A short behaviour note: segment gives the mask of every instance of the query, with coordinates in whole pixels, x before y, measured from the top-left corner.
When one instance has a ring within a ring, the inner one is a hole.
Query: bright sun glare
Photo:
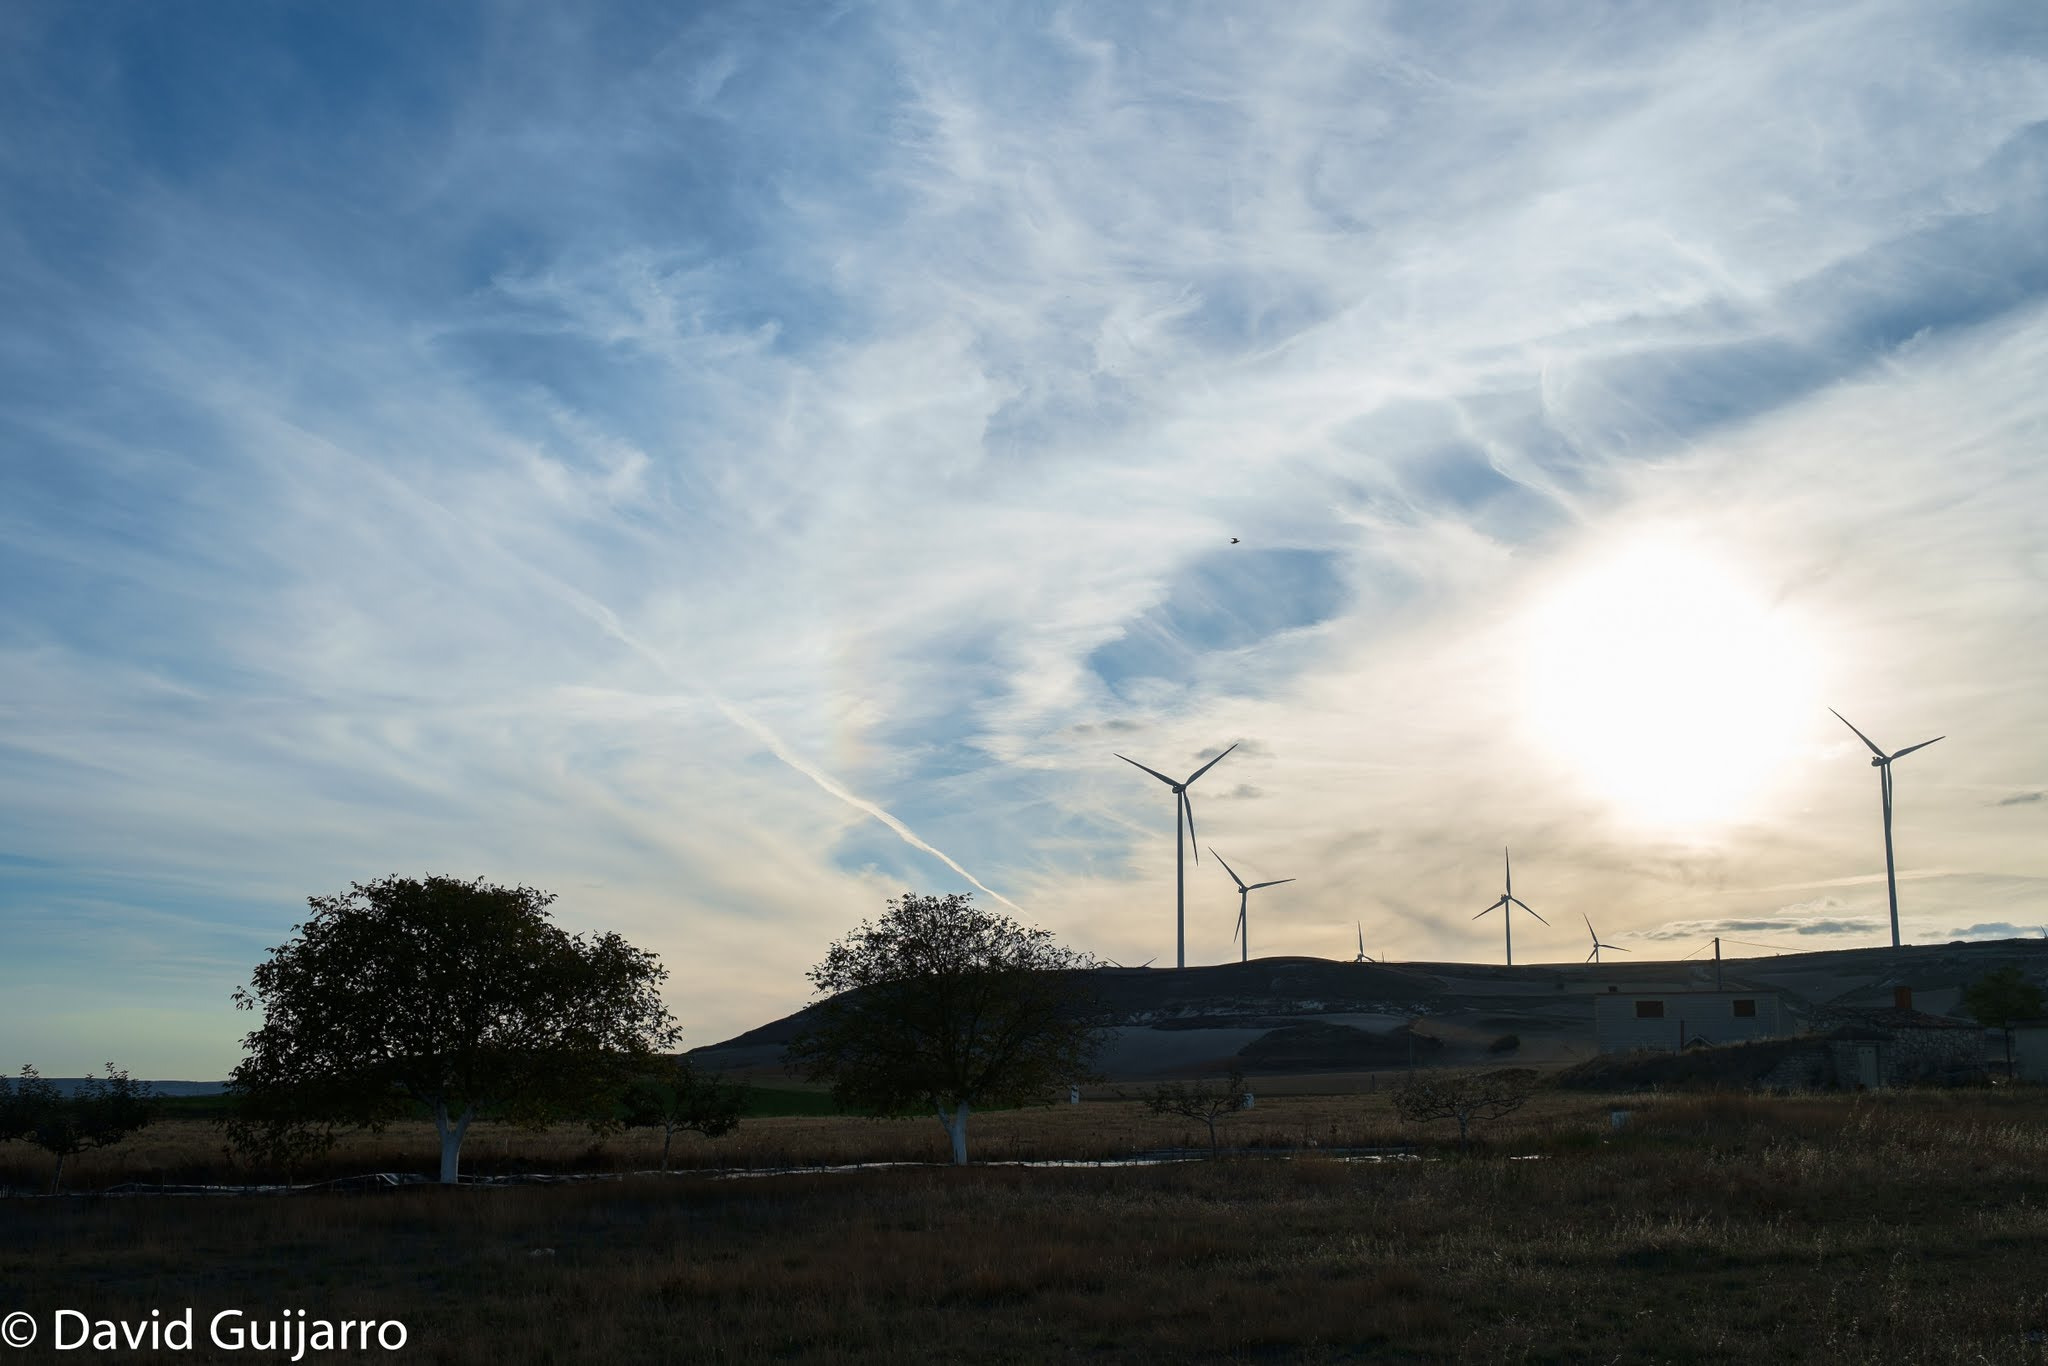
[[[1527,707],[1534,735],[1561,754],[1591,790],[1640,824],[1695,831],[1748,818],[1790,760],[1818,705],[1812,646],[1789,612],[1774,605],[1730,565],[1680,538],[1640,538],[1568,575],[1531,613]]]

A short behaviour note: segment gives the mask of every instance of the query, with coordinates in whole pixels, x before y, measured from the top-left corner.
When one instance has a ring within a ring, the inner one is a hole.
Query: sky
[[[801,1007],[826,946],[903,893],[963,892],[1117,963],[1174,962],[1173,797],[1117,754],[1180,777],[1236,744],[1192,789],[1202,858],[1187,865],[1188,962],[1233,961],[1237,895],[1210,848],[1250,881],[1296,878],[1252,897],[1251,953],[1499,963],[1503,848],[1513,849],[1516,961],[1579,962],[1597,932],[1639,960],[1889,944],[1878,774],[1834,707],[1888,751],[1943,735],[1895,769],[1901,934],[1913,943],[2042,934],[2048,900],[2048,11],[2037,4],[626,4],[26,4],[0,6],[0,1069],[222,1077],[254,1022],[229,997],[321,896],[396,873],[544,887],[566,929],[617,932],[661,956],[686,1044],[712,1043]]]

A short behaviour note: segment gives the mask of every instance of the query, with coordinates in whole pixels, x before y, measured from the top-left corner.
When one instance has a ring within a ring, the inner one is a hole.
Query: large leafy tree
[[[1097,966],[1090,956],[1058,946],[1049,933],[976,908],[968,895],[924,896],[906,893],[879,920],[863,924],[829,948],[825,960],[807,974],[824,1000],[788,1051],[792,1063],[814,1080],[828,1081],[841,1106],[882,1114],[933,1111],[948,1131],[955,1163],[967,1162],[967,1124],[973,1108],[1046,1102],[1073,1083],[1092,1077],[1091,1062],[1099,1045],[1098,1008],[1081,970]]]
[[[12,1082],[0,1077],[0,1141],[21,1140],[43,1149],[55,1158],[50,1191],[59,1191],[65,1159],[89,1150],[112,1145],[150,1123],[156,1111],[152,1089],[107,1063],[105,1078],[87,1077],[68,1095],[28,1064]]]
[[[2005,1039],[2006,1075],[2012,1075],[2011,1025],[2019,1021],[2039,1018],[2043,1012],[2043,994],[2040,988],[2030,981],[2018,965],[2012,964],[1989,972],[1965,989],[1962,995],[1962,1005],[1981,1025],[2002,1030]]]
[[[246,1055],[228,1080],[238,1106],[228,1128],[236,1146],[286,1156],[325,1149],[342,1129],[380,1129],[392,1119],[429,1113],[441,1140],[440,1180],[457,1181],[461,1143],[480,1111],[536,1127],[565,1118],[605,1119],[622,1089],[677,1032],[658,992],[666,973],[655,958],[613,934],[571,935],[549,921],[552,893],[438,876],[394,877],[308,900],[313,913],[233,997],[238,1008],[261,1011],[264,1023],[244,1039]]]

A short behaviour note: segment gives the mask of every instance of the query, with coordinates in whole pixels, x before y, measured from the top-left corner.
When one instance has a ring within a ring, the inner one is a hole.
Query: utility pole
[[[1715,936],[1714,941],[1716,975],[1716,989],[1718,993],[1724,990],[1722,977],[1721,954],[1721,937]]]

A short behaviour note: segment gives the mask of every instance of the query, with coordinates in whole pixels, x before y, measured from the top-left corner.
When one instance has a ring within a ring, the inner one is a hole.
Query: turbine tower
[[[1890,765],[1894,760],[1938,741],[1942,736],[1887,754],[1836,710],[1830,708],[1831,712],[1855,733],[1872,752],[1871,766],[1880,769],[1882,807],[1892,947],[1900,947],[1900,941],[1892,828],[1893,797]]]
[[[1508,859],[1507,850],[1504,846],[1504,867],[1506,875],[1506,887],[1503,896],[1473,918],[1477,919],[1498,909],[1503,911],[1506,934],[1506,964],[1512,967],[1512,909],[1518,906],[1546,925],[1547,921],[1512,893],[1511,865]]]
[[[1294,877],[1246,885],[1212,847],[1211,852],[1236,884],[1240,892],[1240,912],[1233,938],[1241,940],[1241,962],[1248,961],[1248,934],[1247,907],[1249,891],[1295,881]]]
[[[1191,804],[1186,789],[1238,745],[1234,744],[1199,768],[1186,779],[1178,782],[1159,772],[1119,754],[1115,756],[1153,776],[1169,787],[1176,803],[1176,895],[1177,967],[1185,969],[1185,936],[1184,871],[1186,846],[1194,842],[1194,823]]]
[[[1603,948],[1617,951],[1631,952],[1624,947],[1604,944],[1598,937],[1597,932],[1592,925],[1589,917],[1582,912],[1582,917],[1586,922],[1592,941],[1592,949],[1586,960],[1597,964],[1601,961],[1599,955]]]

